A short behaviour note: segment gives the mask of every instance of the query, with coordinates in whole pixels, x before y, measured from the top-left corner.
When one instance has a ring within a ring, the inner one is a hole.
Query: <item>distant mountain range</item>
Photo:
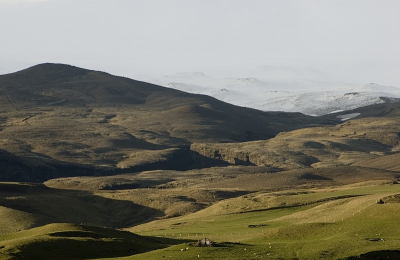
[[[260,75],[261,78],[216,78],[210,77],[201,72],[187,73],[180,73],[157,77],[143,77],[142,80],[170,88],[192,93],[209,95],[225,102],[244,107],[252,108],[264,111],[300,112],[307,115],[318,116],[340,111],[344,111],[375,104],[399,102],[400,94],[400,88],[388,86],[383,86],[373,83],[362,85],[347,84],[342,82],[336,82],[320,80],[297,80],[292,77],[297,76],[305,76],[299,72],[294,75],[288,76],[289,67],[284,70],[281,68],[279,71],[270,69],[266,72],[280,74],[271,79]],[[308,75],[319,78],[317,73],[311,74],[307,71],[302,71]],[[282,78],[277,77],[281,75]]]

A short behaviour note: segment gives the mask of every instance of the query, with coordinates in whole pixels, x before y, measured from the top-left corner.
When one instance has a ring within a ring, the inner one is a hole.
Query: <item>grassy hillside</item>
[[[64,222],[79,224],[86,224],[107,227],[126,227],[147,221],[163,215],[161,211],[136,204],[130,201],[110,199],[87,192],[83,191],[76,191],[60,190],[49,188],[41,184],[15,183],[0,183],[0,214],[3,218],[0,219],[0,233],[6,233],[13,232],[46,224]]]
[[[393,171],[398,172],[400,171],[400,166],[399,162],[400,154],[395,154],[384,156],[382,156],[374,159],[362,161],[363,162],[358,162],[354,165],[360,166],[373,168],[389,170]]]
[[[0,235],[0,259],[84,259],[93,259],[99,257],[114,257],[138,254],[168,246],[152,239],[139,236],[128,232],[90,226],[66,224],[52,224],[7,235]]]
[[[397,215],[400,209],[399,203],[376,204],[377,200],[391,194],[399,193],[399,186],[381,183],[365,183],[365,186],[351,186],[331,189],[315,190],[311,193],[296,191],[290,193],[260,194],[254,197],[269,196],[271,205],[275,202],[279,206],[267,210],[237,214],[224,214],[224,205],[220,205],[220,214],[214,215],[215,211],[205,210],[191,215],[170,220],[162,220],[135,227],[130,230],[143,234],[173,237],[177,237],[185,241],[200,239],[205,236],[218,243],[216,247],[208,248],[191,248],[183,253],[179,250],[183,245],[155,252],[151,252],[126,259],[159,259],[165,257],[171,257],[175,259],[186,259],[198,256],[205,259],[342,259],[375,251],[379,251],[378,256],[386,258],[389,250],[400,250],[398,233],[400,224]],[[230,205],[237,203],[236,199],[226,201]],[[391,253],[396,256],[396,251]]]
[[[26,257],[33,259],[159,259],[167,258],[180,259],[202,258],[209,259],[342,259],[363,255],[360,259],[366,259],[370,255],[385,257],[390,254],[395,260],[399,250],[399,221],[397,216],[400,211],[399,186],[388,180],[376,180],[345,185],[309,188],[298,188],[276,191],[260,191],[232,196],[215,203],[211,206],[191,214],[173,218],[161,219],[128,228],[124,232],[111,229],[83,225],[63,224],[52,224],[17,232],[8,232],[0,235],[0,259],[19,259]],[[215,242],[214,247],[206,248],[195,247],[196,242],[206,236]],[[378,203],[382,199],[386,204]],[[23,188],[27,191],[33,187]]]

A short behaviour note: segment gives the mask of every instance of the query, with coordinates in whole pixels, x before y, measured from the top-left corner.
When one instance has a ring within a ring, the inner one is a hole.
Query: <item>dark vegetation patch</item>
[[[308,148],[319,149],[324,149],[326,146],[323,144],[318,142],[312,141],[308,141],[304,143],[304,146]]]
[[[248,228],[253,228],[264,227],[268,225],[266,224],[251,224],[253,225],[248,225]]]

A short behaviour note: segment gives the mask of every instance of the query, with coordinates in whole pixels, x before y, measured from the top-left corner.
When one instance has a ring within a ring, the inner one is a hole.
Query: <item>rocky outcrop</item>
[[[313,164],[319,162],[317,158],[303,153],[300,151],[284,150],[268,149],[262,141],[256,141],[254,142],[241,143],[207,144],[192,144],[190,148],[191,150],[196,152],[203,156],[210,158],[227,162],[234,165],[259,166],[267,166],[275,168],[284,169],[300,168],[309,167]]]
[[[192,144],[190,148],[191,150],[196,152],[205,157],[227,162],[234,165],[259,165],[256,157],[252,156],[251,152],[244,151],[229,147],[222,147],[217,144]]]

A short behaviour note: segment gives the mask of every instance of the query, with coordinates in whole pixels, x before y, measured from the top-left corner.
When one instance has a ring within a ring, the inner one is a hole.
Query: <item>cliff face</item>
[[[205,157],[227,162],[234,165],[262,165],[262,161],[260,160],[256,154],[252,154],[251,151],[246,151],[240,150],[230,145],[222,144],[192,144],[190,147],[191,150],[196,152]]]
[[[262,141],[255,143],[253,142],[237,144],[192,144],[190,149],[205,157],[227,162],[233,165],[258,166],[266,166],[283,170],[284,169],[301,168],[308,167],[313,163],[318,161],[314,158],[298,152],[278,151],[271,147],[265,146]]]

